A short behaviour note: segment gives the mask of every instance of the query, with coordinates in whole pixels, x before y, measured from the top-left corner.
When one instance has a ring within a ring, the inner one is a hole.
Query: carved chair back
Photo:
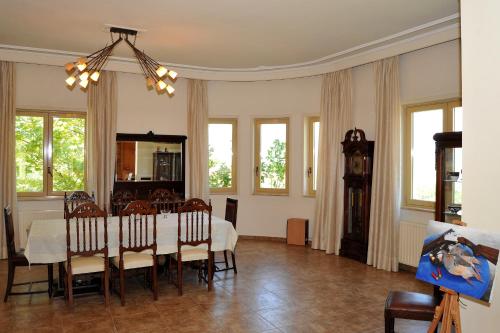
[[[211,219],[212,207],[210,201],[208,205],[201,199],[194,198],[186,201],[184,205],[178,208],[177,212],[178,214],[178,252],[181,253],[181,247],[185,245],[196,246],[203,244],[207,244],[209,253],[211,250],[211,245],[212,241],[211,234],[212,229],[211,226]]]
[[[102,254],[107,258],[108,254],[107,211],[101,210],[94,202],[87,202],[76,207],[72,212],[68,213],[66,217],[67,245],[67,257],[68,265],[71,265],[71,256],[93,256],[98,254]]]
[[[226,199],[225,220],[231,222],[234,228],[235,229],[236,229],[237,215],[238,204],[238,200],[230,198]]]
[[[87,192],[83,191],[74,191],[69,197],[65,191],[64,196],[64,211],[65,219],[67,214],[71,213],[76,207],[84,203],[92,202],[95,203],[95,197],[93,191],[91,196]]]
[[[134,194],[130,191],[126,190],[118,190],[114,192],[112,190],[110,193],[110,208],[113,215],[114,216],[119,215],[119,212],[123,209],[131,202],[135,200],[136,200],[136,194]]]
[[[8,206],[4,208],[4,217],[6,236],[6,243],[8,254],[8,259],[11,259],[16,255],[15,244],[14,230],[12,213],[10,206]]]
[[[125,252],[131,251],[136,252],[140,252],[149,249],[153,250],[153,255],[156,255],[157,243],[156,214],[156,210],[147,200],[136,200],[128,204],[119,214],[119,226],[120,232],[119,236],[120,250],[120,257]]]
[[[149,202],[150,200],[152,206],[156,208],[157,213],[164,211],[176,212],[178,208],[183,204],[183,201],[174,193],[166,189],[157,189],[151,193],[149,197]]]

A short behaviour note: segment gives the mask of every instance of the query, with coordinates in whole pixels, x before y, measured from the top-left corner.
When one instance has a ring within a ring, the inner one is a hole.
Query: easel
[[[443,298],[439,306],[436,307],[434,318],[428,330],[428,333],[434,333],[436,330],[442,318],[442,324],[441,328],[440,333],[451,333],[451,328],[454,324],[456,333],[461,333],[461,322],[460,315],[459,298],[458,294],[454,291],[440,286],[440,291],[444,293]],[[466,226],[467,224],[462,221],[458,220],[453,220],[451,224]]]
[[[461,333],[461,324],[460,315],[459,298],[456,292],[446,288],[442,287],[439,289],[444,293],[443,298],[439,306],[436,307],[434,318],[428,330],[428,333],[434,333],[437,328],[439,323],[442,318],[442,324],[441,328],[440,333],[451,333],[451,328],[454,324],[456,333]]]

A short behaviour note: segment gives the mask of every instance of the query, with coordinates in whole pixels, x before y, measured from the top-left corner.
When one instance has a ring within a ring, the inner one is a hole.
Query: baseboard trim
[[[398,266],[400,271],[404,271],[412,273],[416,273],[417,269],[417,268],[412,266],[400,263],[399,264]]]
[[[238,238],[242,240],[251,240],[270,241],[277,242],[286,243],[286,238],[280,237],[260,236],[243,235],[239,235]]]

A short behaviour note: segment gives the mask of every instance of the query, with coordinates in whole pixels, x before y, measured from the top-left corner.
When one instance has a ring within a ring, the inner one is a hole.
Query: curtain
[[[207,82],[200,80],[188,80],[187,97],[188,98],[187,105],[188,108],[187,113],[188,150],[189,168],[189,194],[191,198],[199,198],[204,200],[208,199],[209,190],[208,179],[208,105]]]
[[[100,76],[98,84],[89,83],[87,102],[88,107],[87,114],[87,134],[86,138],[87,156],[87,190],[95,192],[97,204],[101,207],[109,206],[110,192],[113,189],[116,147],[117,100],[116,73],[103,71]]]
[[[0,61],[0,193],[1,215],[0,219],[1,223],[0,228],[0,258],[5,258],[7,254],[6,249],[5,234],[5,228],[3,208],[10,204],[14,220],[14,225],[16,238],[15,242],[19,247],[19,230],[16,217],[17,213],[16,173],[15,168],[15,115],[16,111],[15,106],[15,63]]]
[[[368,254],[367,263],[379,269],[398,271],[398,253],[400,186],[400,141],[401,117],[399,87],[399,57],[393,57],[374,62],[376,93],[376,123],[375,144],[372,189]]]
[[[344,186],[343,182],[344,162],[341,144],[345,134],[352,126],[352,80],[351,69],[347,69],[323,75],[321,98],[318,170],[318,176],[316,196],[315,222],[313,233],[312,248],[326,250],[327,255],[333,253],[339,254],[343,220],[343,194]]]

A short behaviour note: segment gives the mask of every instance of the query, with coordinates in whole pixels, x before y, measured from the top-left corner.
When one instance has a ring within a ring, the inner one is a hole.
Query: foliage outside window
[[[211,193],[236,193],[236,173],[237,165],[236,161],[237,153],[237,119],[221,118],[216,119],[209,119],[208,135],[209,147],[209,158],[208,162],[209,174],[209,185]]]
[[[254,167],[255,175],[255,193],[262,194],[279,194],[284,195],[288,194],[288,186],[289,182],[288,171],[288,157],[289,153],[288,142],[288,118],[283,118],[269,119],[266,118],[262,119],[255,119],[255,142],[254,146],[255,152],[255,163]]]
[[[319,117],[315,116],[316,117],[308,117],[306,121],[307,121],[307,126],[306,141],[305,145],[306,149],[306,162],[305,164],[306,168],[305,172],[306,182],[306,194],[311,196],[315,196],[317,187],[318,156],[319,142],[319,130],[320,126]]]
[[[412,208],[422,208],[433,209],[435,202],[436,179],[435,162],[435,142],[432,137],[436,133],[447,131],[462,131],[462,110],[460,98],[455,100],[411,105],[405,107],[406,116],[405,161],[405,206]],[[462,156],[454,156],[455,166],[455,170],[461,170]],[[458,188],[462,185],[457,183],[453,194],[459,196],[462,191]],[[459,202],[460,198],[457,197],[455,202]]]
[[[16,115],[16,189],[19,196],[42,196],[61,195],[66,191],[85,190],[85,113],[78,113],[43,111],[29,111],[19,110]]]

